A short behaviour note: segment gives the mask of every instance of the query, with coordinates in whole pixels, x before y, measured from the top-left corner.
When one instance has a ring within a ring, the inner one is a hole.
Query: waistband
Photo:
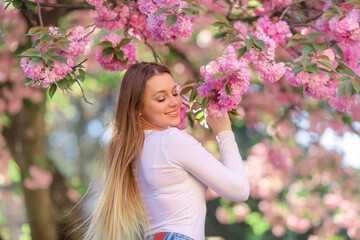
[[[185,235],[179,233],[171,232],[162,232],[151,235],[149,238],[146,239],[149,240],[195,240]]]

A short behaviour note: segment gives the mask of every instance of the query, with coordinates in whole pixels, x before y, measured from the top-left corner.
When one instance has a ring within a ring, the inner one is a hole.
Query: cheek
[[[177,97],[177,98],[179,106],[180,108],[183,102],[182,98],[179,94]]]

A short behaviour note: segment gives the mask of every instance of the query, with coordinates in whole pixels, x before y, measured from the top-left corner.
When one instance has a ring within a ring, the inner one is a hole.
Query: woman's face
[[[177,126],[180,122],[180,110],[182,102],[181,96],[178,94],[176,86],[172,78],[172,76],[167,73],[160,73],[162,74],[155,75],[147,80],[143,100],[143,105],[141,113],[150,123],[164,130],[170,126]]]

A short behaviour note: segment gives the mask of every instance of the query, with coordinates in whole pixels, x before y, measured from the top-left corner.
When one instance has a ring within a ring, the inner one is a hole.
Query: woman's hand
[[[208,115],[206,119],[206,121],[209,126],[213,131],[216,135],[221,132],[223,131],[230,130],[231,132],[231,123],[228,114],[225,114],[219,117],[212,115]]]

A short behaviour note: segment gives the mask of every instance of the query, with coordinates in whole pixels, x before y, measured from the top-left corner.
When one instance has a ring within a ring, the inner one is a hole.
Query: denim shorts
[[[147,240],[195,240],[185,235],[179,233],[169,232],[163,232],[161,233],[157,233],[154,237],[154,234],[150,236]]]

